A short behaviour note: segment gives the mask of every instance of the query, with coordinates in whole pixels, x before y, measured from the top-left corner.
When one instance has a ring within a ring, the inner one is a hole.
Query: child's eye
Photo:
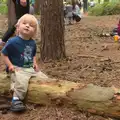
[[[32,26],[34,25],[30,24],[31,27],[34,27]]]
[[[30,24],[30,26],[34,27],[34,24]]]

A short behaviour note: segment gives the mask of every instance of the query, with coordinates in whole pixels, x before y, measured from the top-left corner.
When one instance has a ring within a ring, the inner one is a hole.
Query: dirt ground
[[[77,23],[73,25],[66,25],[65,28],[65,38],[66,52],[67,58],[63,60],[60,61],[43,64],[40,65],[43,72],[44,71],[49,77],[63,79],[76,82],[80,82],[85,84],[92,83],[96,85],[106,86],[110,86],[114,85],[116,87],[120,88],[120,43],[118,42],[114,42],[114,41],[113,37],[101,37],[100,34],[104,32],[105,33],[110,33],[111,30],[116,26],[118,22],[119,16],[111,16],[97,17],[93,17],[87,16],[82,19],[81,22]],[[33,105],[28,105],[28,110],[23,114],[15,114],[10,112],[10,111],[6,114],[2,114],[2,111],[0,114],[0,120],[54,120],[110,120],[110,118],[100,117],[102,116],[91,115],[87,113],[77,111],[73,108],[69,108],[64,106],[58,107],[44,107]],[[0,32],[4,34],[5,28],[3,23],[6,19],[6,18],[1,16],[0,19]],[[4,71],[4,66],[2,61],[0,57],[0,71]]]

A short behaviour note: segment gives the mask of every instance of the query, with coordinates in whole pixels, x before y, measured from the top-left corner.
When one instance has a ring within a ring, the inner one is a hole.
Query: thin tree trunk
[[[40,2],[43,0],[36,0],[35,3],[35,12],[36,14],[40,14]]]
[[[109,0],[104,0],[104,2],[109,2]]]
[[[84,13],[86,13],[88,9],[88,0],[83,0],[83,9]]]
[[[15,8],[14,4],[12,0],[8,0],[8,27],[11,27],[13,24],[14,26],[14,24],[16,20]]]
[[[101,1],[102,0],[98,0],[99,5]]]
[[[53,60],[61,59],[65,57],[65,53],[64,36],[64,25],[63,8],[63,1],[61,0],[45,0],[41,2],[41,59],[44,61],[48,61],[52,59]]]

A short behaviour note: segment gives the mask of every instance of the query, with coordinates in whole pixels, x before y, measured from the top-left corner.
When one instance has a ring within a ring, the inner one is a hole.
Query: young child
[[[11,86],[13,90],[13,95],[11,109],[12,111],[16,112],[25,110],[26,108],[22,101],[23,101],[26,95],[27,90],[29,82],[29,79],[33,76],[37,76],[44,79],[48,78],[46,75],[39,71],[38,66],[36,60],[36,44],[34,40],[32,38],[36,35],[37,31],[38,24],[37,20],[34,16],[29,14],[25,14],[19,19],[16,25],[17,27],[17,35],[14,37],[9,39],[8,41],[2,50],[2,53],[4,61],[6,65],[11,78]]]
[[[14,6],[16,18],[17,20],[22,16],[25,14],[29,13],[29,9],[30,5],[29,4],[29,0],[11,0],[14,4],[15,8]],[[0,38],[0,46],[2,49],[2,45],[3,47],[8,40],[15,32],[16,28],[15,25],[17,23],[14,23],[14,25],[10,28],[8,28],[8,29],[4,35],[3,36],[1,40]]]
[[[72,7],[73,11],[72,12],[73,16],[73,20],[77,22],[79,22],[81,19],[81,14],[80,9],[76,2],[74,0],[72,3],[73,9]]]
[[[66,15],[65,16],[67,20],[67,24],[72,24],[72,15],[73,17],[72,12],[72,5],[70,4],[68,4],[64,7],[66,7]]]
[[[117,27],[117,32],[120,37],[120,19]]]

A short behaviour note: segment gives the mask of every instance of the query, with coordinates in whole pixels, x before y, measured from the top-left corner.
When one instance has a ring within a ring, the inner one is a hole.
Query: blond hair
[[[30,14],[26,14],[22,16],[18,21],[16,25],[16,35],[19,35],[19,29],[18,29],[21,22],[27,21],[31,23],[35,28],[34,35],[32,38],[35,38],[37,36],[39,28],[38,22],[36,18],[34,18],[36,17]]]

